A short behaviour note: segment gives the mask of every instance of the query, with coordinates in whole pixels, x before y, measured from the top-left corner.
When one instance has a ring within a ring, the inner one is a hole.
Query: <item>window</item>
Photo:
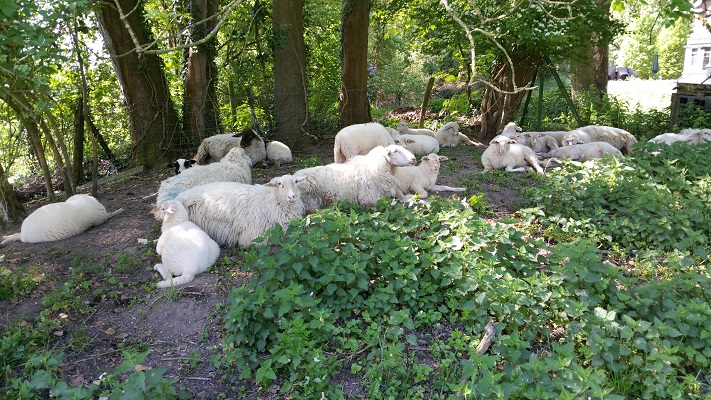
[[[704,48],[700,49],[703,51],[703,61],[701,67],[704,68],[708,66],[711,61],[711,48]]]
[[[696,65],[698,62],[698,48],[695,48],[691,49],[691,59],[690,64],[692,65]]]

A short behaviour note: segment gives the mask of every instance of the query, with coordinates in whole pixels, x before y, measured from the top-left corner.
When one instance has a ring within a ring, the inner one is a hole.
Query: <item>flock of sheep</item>
[[[375,123],[351,125],[338,132],[334,142],[334,163],[301,169],[291,174],[275,177],[267,184],[252,184],[252,167],[266,162],[289,163],[293,159],[289,147],[277,141],[266,142],[251,129],[235,134],[216,135],[203,140],[193,160],[179,160],[169,165],[176,168],[176,175],[160,182],[152,214],[162,222],[160,237],[155,245],[162,261],[153,268],[164,278],[156,286],[163,288],[187,283],[216,262],[222,246],[249,246],[258,237],[277,224],[284,227],[293,219],[327,207],[333,202],[342,200],[370,207],[385,198],[396,198],[404,203],[426,198],[429,191],[462,191],[466,188],[436,185],[441,162],[448,159],[437,154],[441,148],[462,145],[480,145],[461,133],[456,122],[447,123],[437,131],[410,128],[404,121],[394,129]],[[636,139],[628,132],[618,128],[592,125],[568,131],[524,132],[512,121],[492,140],[481,156],[483,171],[504,168],[508,171],[534,170],[543,174],[541,163],[554,159],[570,159],[584,161],[609,154],[620,156],[631,152]],[[93,197],[79,193],[63,202],[45,205],[34,212],[23,221],[21,232],[5,237],[1,244],[19,240],[30,243],[59,240],[76,235],[121,213],[123,208],[110,213]],[[711,130],[687,130],[677,133],[664,133],[649,141],[670,144],[680,141],[699,144],[711,140]],[[416,156],[422,156],[419,166]]]

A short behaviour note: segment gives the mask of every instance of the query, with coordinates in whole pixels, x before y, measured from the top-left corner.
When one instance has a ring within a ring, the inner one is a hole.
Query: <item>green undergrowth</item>
[[[265,235],[268,245],[249,249],[246,265],[255,271],[249,284],[232,292],[226,305],[224,355],[212,361],[225,372],[225,379],[254,381],[263,390],[278,391],[281,398],[344,398],[355,395],[371,399],[611,398],[702,398],[707,394],[711,353],[711,280],[698,259],[688,257],[666,265],[665,279],[651,279],[611,263],[590,238],[572,238],[549,248],[533,234],[542,224],[535,217],[504,223],[486,222],[465,203],[433,197],[425,204],[407,208],[384,201],[371,210],[340,202],[291,225],[285,232],[276,228]],[[479,355],[475,351],[487,322],[495,322],[496,338],[488,351]]]

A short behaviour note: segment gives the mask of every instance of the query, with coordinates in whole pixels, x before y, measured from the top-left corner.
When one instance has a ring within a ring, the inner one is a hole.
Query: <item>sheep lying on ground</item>
[[[454,147],[460,144],[469,145],[480,146],[481,144],[473,141],[463,134],[459,132],[459,126],[455,120],[444,125],[434,134],[441,147]]]
[[[592,159],[600,158],[607,154],[622,156],[621,151],[614,146],[606,142],[592,142],[588,143],[576,144],[568,146],[563,146],[541,155],[542,159],[549,159],[553,158],[558,159],[569,159],[582,162]]]
[[[247,247],[252,241],[277,224],[285,228],[292,219],[304,217],[304,206],[296,183],[304,177],[296,178],[290,174],[273,179],[264,185],[253,185],[231,182],[217,182],[207,184],[184,191],[175,198],[187,208],[191,220],[219,244],[230,247],[236,245]]]
[[[407,122],[401,120],[396,126],[396,130],[402,135],[422,135],[426,136],[435,137],[435,132],[429,129],[425,128],[410,128]]]
[[[0,245],[15,241],[21,241],[27,243],[35,243],[62,240],[79,234],[92,227],[100,225],[109,219],[123,212],[123,207],[109,214],[103,205],[94,197],[84,194],[77,194],[70,197],[64,202],[51,203],[38,208],[23,221],[20,232],[5,237]]]
[[[345,163],[341,164],[335,163],[295,171],[294,176],[307,178],[298,183],[306,211],[310,212],[327,207],[334,201],[343,200],[366,206],[374,206],[380,199],[397,196],[398,181],[392,174],[393,167],[411,165],[416,164],[416,158],[411,152],[399,145],[392,145],[385,147],[379,146],[373,149],[365,156],[355,156]]]
[[[544,173],[533,150],[526,146],[518,143],[513,139],[499,135],[491,140],[488,147],[482,154],[481,161],[484,167],[482,173],[495,169],[505,168],[509,172],[518,172],[533,169],[540,174]]]
[[[527,135],[530,135],[530,146],[536,154],[545,153],[560,147],[556,139],[549,135],[542,133],[535,132],[537,133],[527,133]]]
[[[199,165],[205,165],[214,162],[220,161],[229,151],[231,148],[240,147],[241,137],[237,137],[232,133],[227,133],[223,134],[219,134],[203,139],[196,152],[196,155],[193,157]],[[247,130],[242,131],[246,132]]]
[[[340,130],[335,136],[334,149],[334,163],[343,163],[357,155],[366,155],[369,151],[378,146],[388,146],[395,143],[389,130],[382,125],[377,123],[366,123],[364,124],[356,124],[348,126]]]
[[[246,129],[239,134],[240,143],[239,145],[244,149],[245,153],[249,158],[252,166],[264,163],[267,157],[266,145],[264,141],[257,133],[250,129]]]
[[[677,142],[685,142],[696,145],[711,142],[711,129],[684,129],[679,134],[673,133],[665,133],[657,136],[649,140],[649,142],[658,143],[662,143],[670,145]]]
[[[465,191],[466,188],[453,187],[441,185],[436,185],[441,162],[449,159],[445,157],[433,153],[421,158],[421,163],[417,166],[412,166],[394,167],[393,174],[398,181],[398,196],[402,196],[409,193],[419,194],[420,198],[423,199],[428,197],[428,190],[441,191]]]
[[[159,206],[164,202],[174,198],[180,193],[188,189],[211,182],[237,182],[250,184],[252,180],[249,157],[245,156],[245,150],[239,147],[231,148],[228,153],[220,162],[189,169],[178,175],[168,178],[161,182],[158,191],[155,206]]]
[[[618,128],[606,126],[590,125],[572,130],[563,138],[563,146],[574,144],[596,142],[606,142],[618,149],[624,154],[630,154],[633,150],[631,146],[637,142],[635,137],[625,130]]]
[[[287,145],[281,142],[277,141],[269,141],[266,145],[266,159],[274,163],[285,164],[293,162],[293,158],[291,150]]]
[[[196,275],[205,271],[216,262],[220,254],[220,249],[217,243],[189,219],[188,212],[182,204],[174,199],[162,204],[154,216],[157,220],[162,221],[161,234],[156,245],[156,251],[161,257],[162,263],[155,264],[154,269],[160,273],[164,280],[157,283],[157,288],[164,288],[181,285],[192,281]]]
[[[197,163],[197,160],[191,159],[190,160],[181,158],[173,162],[166,165],[166,168],[174,168],[175,172],[175,175],[177,175],[189,168],[190,168]]]
[[[514,122],[509,122],[503,129],[501,133],[500,134],[501,136],[505,136],[511,138],[513,138],[516,133],[522,132],[522,128],[521,128]]]
[[[395,143],[404,147],[417,156],[422,155],[439,152],[439,142],[433,137],[425,135],[416,135],[402,134],[392,129],[388,129]]]

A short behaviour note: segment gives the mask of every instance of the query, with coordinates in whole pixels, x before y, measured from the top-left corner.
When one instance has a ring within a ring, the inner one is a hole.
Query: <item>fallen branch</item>
[[[477,348],[475,352],[477,355],[481,355],[485,353],[488,349],[492,343],[496,332],[494,320],[490,320],[487,324],[484,329],[484,335]]]

